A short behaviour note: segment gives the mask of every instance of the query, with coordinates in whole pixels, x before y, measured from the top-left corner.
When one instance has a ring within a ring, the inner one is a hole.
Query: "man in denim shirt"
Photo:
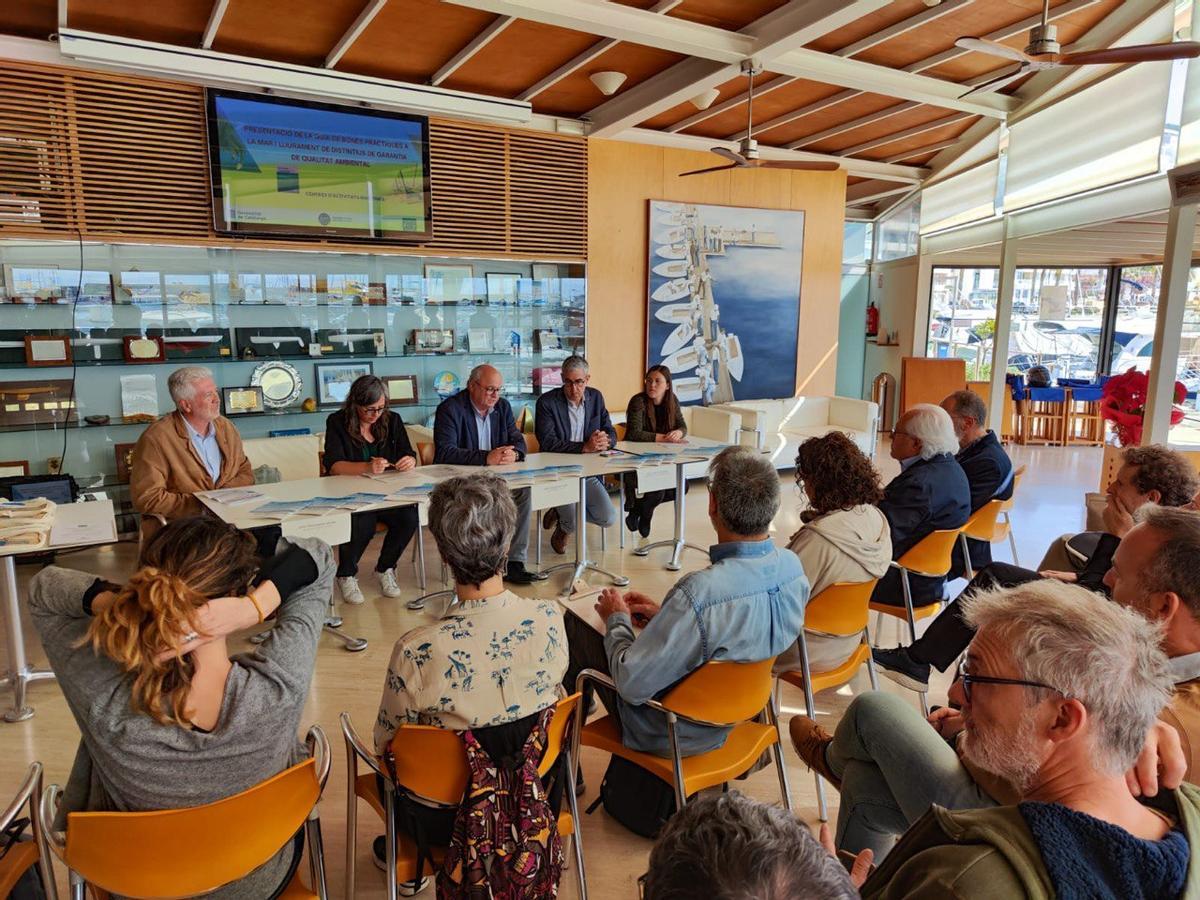
[[[780,478],[766,457],[748,448],[730,446],[716,456],[709,469],[709,515],[719,540],[710,550],[711,566],[685,576],[673,587],[660,606],[644,594],[605,589],[596,606],[608,629],[601,649],[599,635],[573,615],[565,617],[572,661],[567,680],[570,687],[577,672],[587,666],[609,672],[617,687],[619,699],[604,691],[600,695],[609,709],[619,715],[623,743],[629,748],[667,757],[670,753],[665,716],[642,705],[649,699],[659,699],[687,675],[711,659],[752,662],[775,657],[797,640],[810,588],[797,555],[774,545],[767,532],[780,503]],[[722,746],[730,729],[680,722],[676,728],[682,755],[696,755]],[[640,634],[634,635],[633,619],[647,623]]]

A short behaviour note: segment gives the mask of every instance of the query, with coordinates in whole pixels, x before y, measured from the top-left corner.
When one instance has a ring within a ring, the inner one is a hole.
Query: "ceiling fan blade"
[[[998,42],[982,38],[970,37],[961,37],[955,41],[955,46],[961,49],[997,56],[1021,62],[1027,62],[1031,59],[1022,51]]]
[[[785,160],[759,160],[757,168],[784,169],[807,171],[833,171],[840,168],[839,164],[832,162],[800,160],[791,161]]]
[[[734,169],[744,167],[738,164],[731,164],[729,165],[719,166],[680,173],[679,177],[703,174]]]
[[[1128,46],[1063,54],[1056,61],[1061,65],[1073,65],[1131,63],[1188,59],[1200,57],[1200,43],[1189,41]]]
[[[737,165],[745,165],[747,161],[743,156],[738,153],[727,148],[726,147],[711,147],[711,152],[724,158]]]
[[[978,93],[995,91],[1020,78],[1030,73],[1028,67],[1022,66],[1018,71],[1005,74],[984,82],[972,88],[966,92],[960,95],[959,100]]]

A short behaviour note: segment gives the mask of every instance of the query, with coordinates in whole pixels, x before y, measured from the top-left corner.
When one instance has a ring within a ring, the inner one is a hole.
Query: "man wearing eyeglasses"
[[[470,374],[466,390],[444,400],[436,409],[434,431],[435,463],[477,466],[496,466],[522,461],[526,454],[526,443],[516,425],[511,405],[501,397],[503,378],[497,368],[484,364],[475,367]],[[526,569],[531,513],[531,497],[528,487],[511,492],[517,507],[516,529],[510,547],[505,579],[509,583],[527,585],[547,577]]]
[[[578,355],[571,355],[562,363],[563,386],[542,395],[536,403],[535,429],[541,451],[559,453],[597,453],[608,450],[616,444],[617,438],[601,392],[588,386],[590,375],[587,359]],[[587,481],[587,520],[603,528],[611,526],[615,520],[616,513],[602,479],[594,476]],[[550,543],[556,553],[564,553],[569,539],[576,529],[576,506],[569,504],[548,510],[543,519],[543,528],[555,527]]]
[[[936,710],[928,727],[905,699],[875,691],[855,698],[832,737],[807,717],[794,717],[789,728],[800,757],[841,791],[837,845],[853,853],[870,848],[878,858],[892,853],[863,889],[863,897],[916,896],[917,868],[959,896],[1133,896],[1105,879],[1117,873],[1124,877],[1134,855],[1162,864],[1161,880],[1137,896],[1177,896],[1180,857],[1186,872],[1189,840],[1168,837],[1171,827],[1136,801],[1134,793],[1156,794],[1160,783],[1173,789],[1182,781],[1184,764],[1176,730],[1157,719],[1170,695],[1172,676],[1154,623],[1085,589],[1048,579],[972,596],[963,611],[976,633],[949,696],[961,709]],[[1158,799],[1171,815],[1191,816],[1198,796],[1191,787]],[[912,827],[893,851],[893,840]],[[945,742],[956,736],[956,750]]]

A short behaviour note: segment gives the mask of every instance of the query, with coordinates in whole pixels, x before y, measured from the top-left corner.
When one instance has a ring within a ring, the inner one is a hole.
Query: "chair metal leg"
[[[575,768],[574,759],[569,748],[567,754],[567,769],[572,775],[570,783],[564,787],[574,824],[573,848],[575,857],[575,863],[579,886],[579,892],[580,900],[587,900],[587,887],[583,845],[581,833],[582,829],[574,787],[574,776]],[[582,724],[577,721],[575,728],[576,732]]]
[[[814,772],[814,777],[815,781],[818,804],[819,821],[824,822],[828,822],[828,809],[826,795],[824,787],[824,780],[818,773]]]
[[[353,748],[347,742],[346,746],[347,758],[347,795],[345,881],[347,899],[355,896],[356,883],[355,860],[356,853],[357,801],[355,786],[357,779],[357,759]]]
[[[414,554],[414,564],[417,568],[418,585],[423,594],[427,589],[427,584],[426,563],[424,543],[424,528],[418,523]]]
[[[69,871],[69,877],[70,889],[72,900],[86,900],[86,884],[82,877],[73,871]]]
[[[960,532],[959,538],[963,553],[963,556],[967,571],[966,577],[968,581],[972,580],[975,576],[975,572],[971,561],[967,535]]]
[[[1015,537],[1011,521],[1008,521],[1008,538],[1012,554],[1014,565],[1020,566],[1017,551],[1017,546],[1015,542]]]
[[[624,524],[625,510],[625,486],[623,474],[618,476],[620,485],[619,494],[620,501],[618,510],[617,523],[619,538],[619,547],[622,551],[625,546],[625,528]]]
[[[783,760],[782,751],[783,747],[778,714],[778,708],[773,695],[768,698],[768,715],[770,722],[775,728],[777,736],[777,740],[772,749],[772,753],[776,766],[783,802],[786,809],[791,810],[792,805],[786,771],[786,767]]]
[[[601,548],[602,552],[607,552],[607,530],[604,526],[600,526],[601,538]]]
[[[667,712],[668,735],[672,759],[674,787],[676,796],[677,811],[682,810],[686,804],[686,794],[680,752],[676,730],[676,720],[674,714]]]
[[[387,881],[387,900],[398,900],[397,867],[397,858],[394,787],[386,782],[385,778],[385,820],[386,860],[385,877]]]
[[[319,816],[315,806],[305,827],[308,844],[311,890],[322,900],[328,900],[329,896],[324,855],[323,842]]]
[[[910,644],[916,642],[915,616],[908,573],[906,569],[900,568],[903,593],[909,629]]]
[[[867,660],[867,665],[869,678],[872,690],[878,690],[878,681],[876,668],[873,661],[873,657],[869,656]]]

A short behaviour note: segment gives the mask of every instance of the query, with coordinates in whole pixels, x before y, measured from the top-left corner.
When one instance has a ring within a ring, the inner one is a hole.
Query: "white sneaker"
[[[393,568],[382,572],[378,573],[381,589],[385,596],[391,598],[397,598],[401,596],[402,591],[396,580]]]
[[[360,588],[356,577],[338,577],[336,580],[344,602],[355,605],[363,603],[365,599]]]

